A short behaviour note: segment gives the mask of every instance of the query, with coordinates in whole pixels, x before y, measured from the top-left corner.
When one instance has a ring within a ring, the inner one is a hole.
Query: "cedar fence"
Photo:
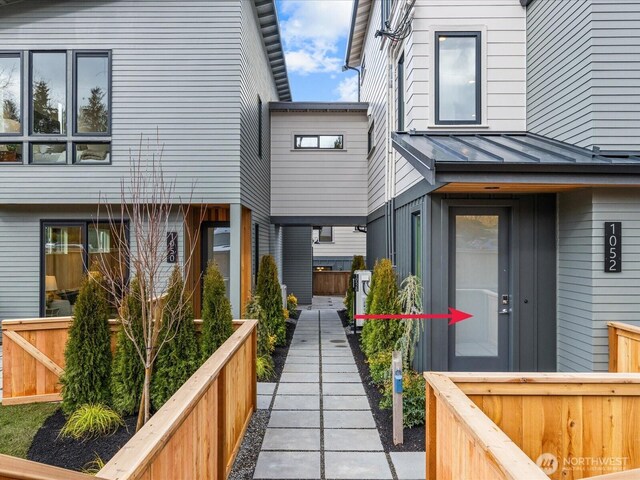
[[[72,317],[43,318],[4,320],[2,325],[4,368],[2,373],[3,395],[2,402],[4,406],[30,403],[60,401],[61,386],[59,380],[64,370],[65,365],[64,352],[68,337],[68,332],[72,322]],[[120,327],[116,320],[110,320],[111,340],[112,351],[115,351],[117,333]],[[195,320],[196,331],[200,331],[202,320]],[[243,321],[234,321],[234,330],[241,325]]]
[[[604,480],[640,478],[640,431],[637,427],[640,417],[640,376],[629,374],[609,374],[587,373],[582,374],[496,373],[492,374],[446,373],[426,373],[426,479],[431,480],[502,479],[517,480],[572,479],[589,478]]]
[[[636,373],[640,372],[640,327],[628,324],[617,322],[608,322],[609,336],[609,372],[632,372]]]
[[[232,335],[131,439],[105,466],[95,477],[11,457],[0,456],[0,480],[79,480],[93,478],[101,480],[163,480],[186,479],[220,480],[226,478],[230,470],[251,417],[257,406],[256,366],[257,342],[257,322],[253,320],[234,321],[236,329]],[[25,350],[21,357],[28,359],[33,356]],[[16,332],[32,332],[35,330],[23,329]],[[53,330],[49,328],[37,331]]]

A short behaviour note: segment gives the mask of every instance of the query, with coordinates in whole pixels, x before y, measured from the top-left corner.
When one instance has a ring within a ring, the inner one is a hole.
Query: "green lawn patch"
[[[46,419],[56,411],[60,406],[58,403],[34,403],[34,404],[10,406],[0,406],[0,454],[4,454],[22,458],[26,458],[27,453],[35,435]]]

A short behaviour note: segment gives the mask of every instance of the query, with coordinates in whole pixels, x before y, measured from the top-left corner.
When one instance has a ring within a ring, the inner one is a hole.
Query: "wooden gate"
[[[350,276],[350,272],[346,271],[324,271],[320,272],[313,272],[313,295],[318,296],[343,296],[347,293],[348,284]]]

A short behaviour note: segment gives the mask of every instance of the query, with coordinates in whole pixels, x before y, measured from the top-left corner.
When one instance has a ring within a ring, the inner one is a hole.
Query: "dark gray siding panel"
[[[367,241],[366,254],[367,266],[372,270],[377,260],[387,257],[386,234],[386,218],[383,216],[374,220],[367,224]]]
[[[446,312],[449,306],[449,207],[453,205],[498,205],[511,207],[513,220],[512,235],[511,280],[513,291],[513,322],[511,330],[513,336],[512,367],[518,371],[556,371],[556,232],[556,208],[555,195],[547,195],[493,198],[488,197],[466,198],[449,198],[433,195],[412,202],[396,211],[397,268],[401,277],[409,273],[411,249],[410,215],[419,208],[422,212],[425,226],[423,251],[424,261],[424,312]],[[448,340],[449,328],[445,322],[428,322],[416,350],[415,367],[419,370],[448,370]]]
[[[591,61],[592,47],[590,42],[592,17],[591,0],[560,1],[552,0],[536,0],[527,9],[527,126],[529,131],[585,147],[594,146],[592,82]]]
[[[312,265],[313,261],[312,250],[312,231],[311,227],[283,227],[284,231],[283,240],[283,281],[287,288],[288,293],[293,293],[298,299],[299,304],[311,304],[312,296]]]

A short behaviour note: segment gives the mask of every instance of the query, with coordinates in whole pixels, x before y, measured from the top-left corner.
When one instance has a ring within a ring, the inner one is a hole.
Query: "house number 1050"
[[[605,249],[604,256],[605,264],[604,271],[608,273],[616,273],[622,271],[621,239],[622,237],[621,222],[605,222]]]

